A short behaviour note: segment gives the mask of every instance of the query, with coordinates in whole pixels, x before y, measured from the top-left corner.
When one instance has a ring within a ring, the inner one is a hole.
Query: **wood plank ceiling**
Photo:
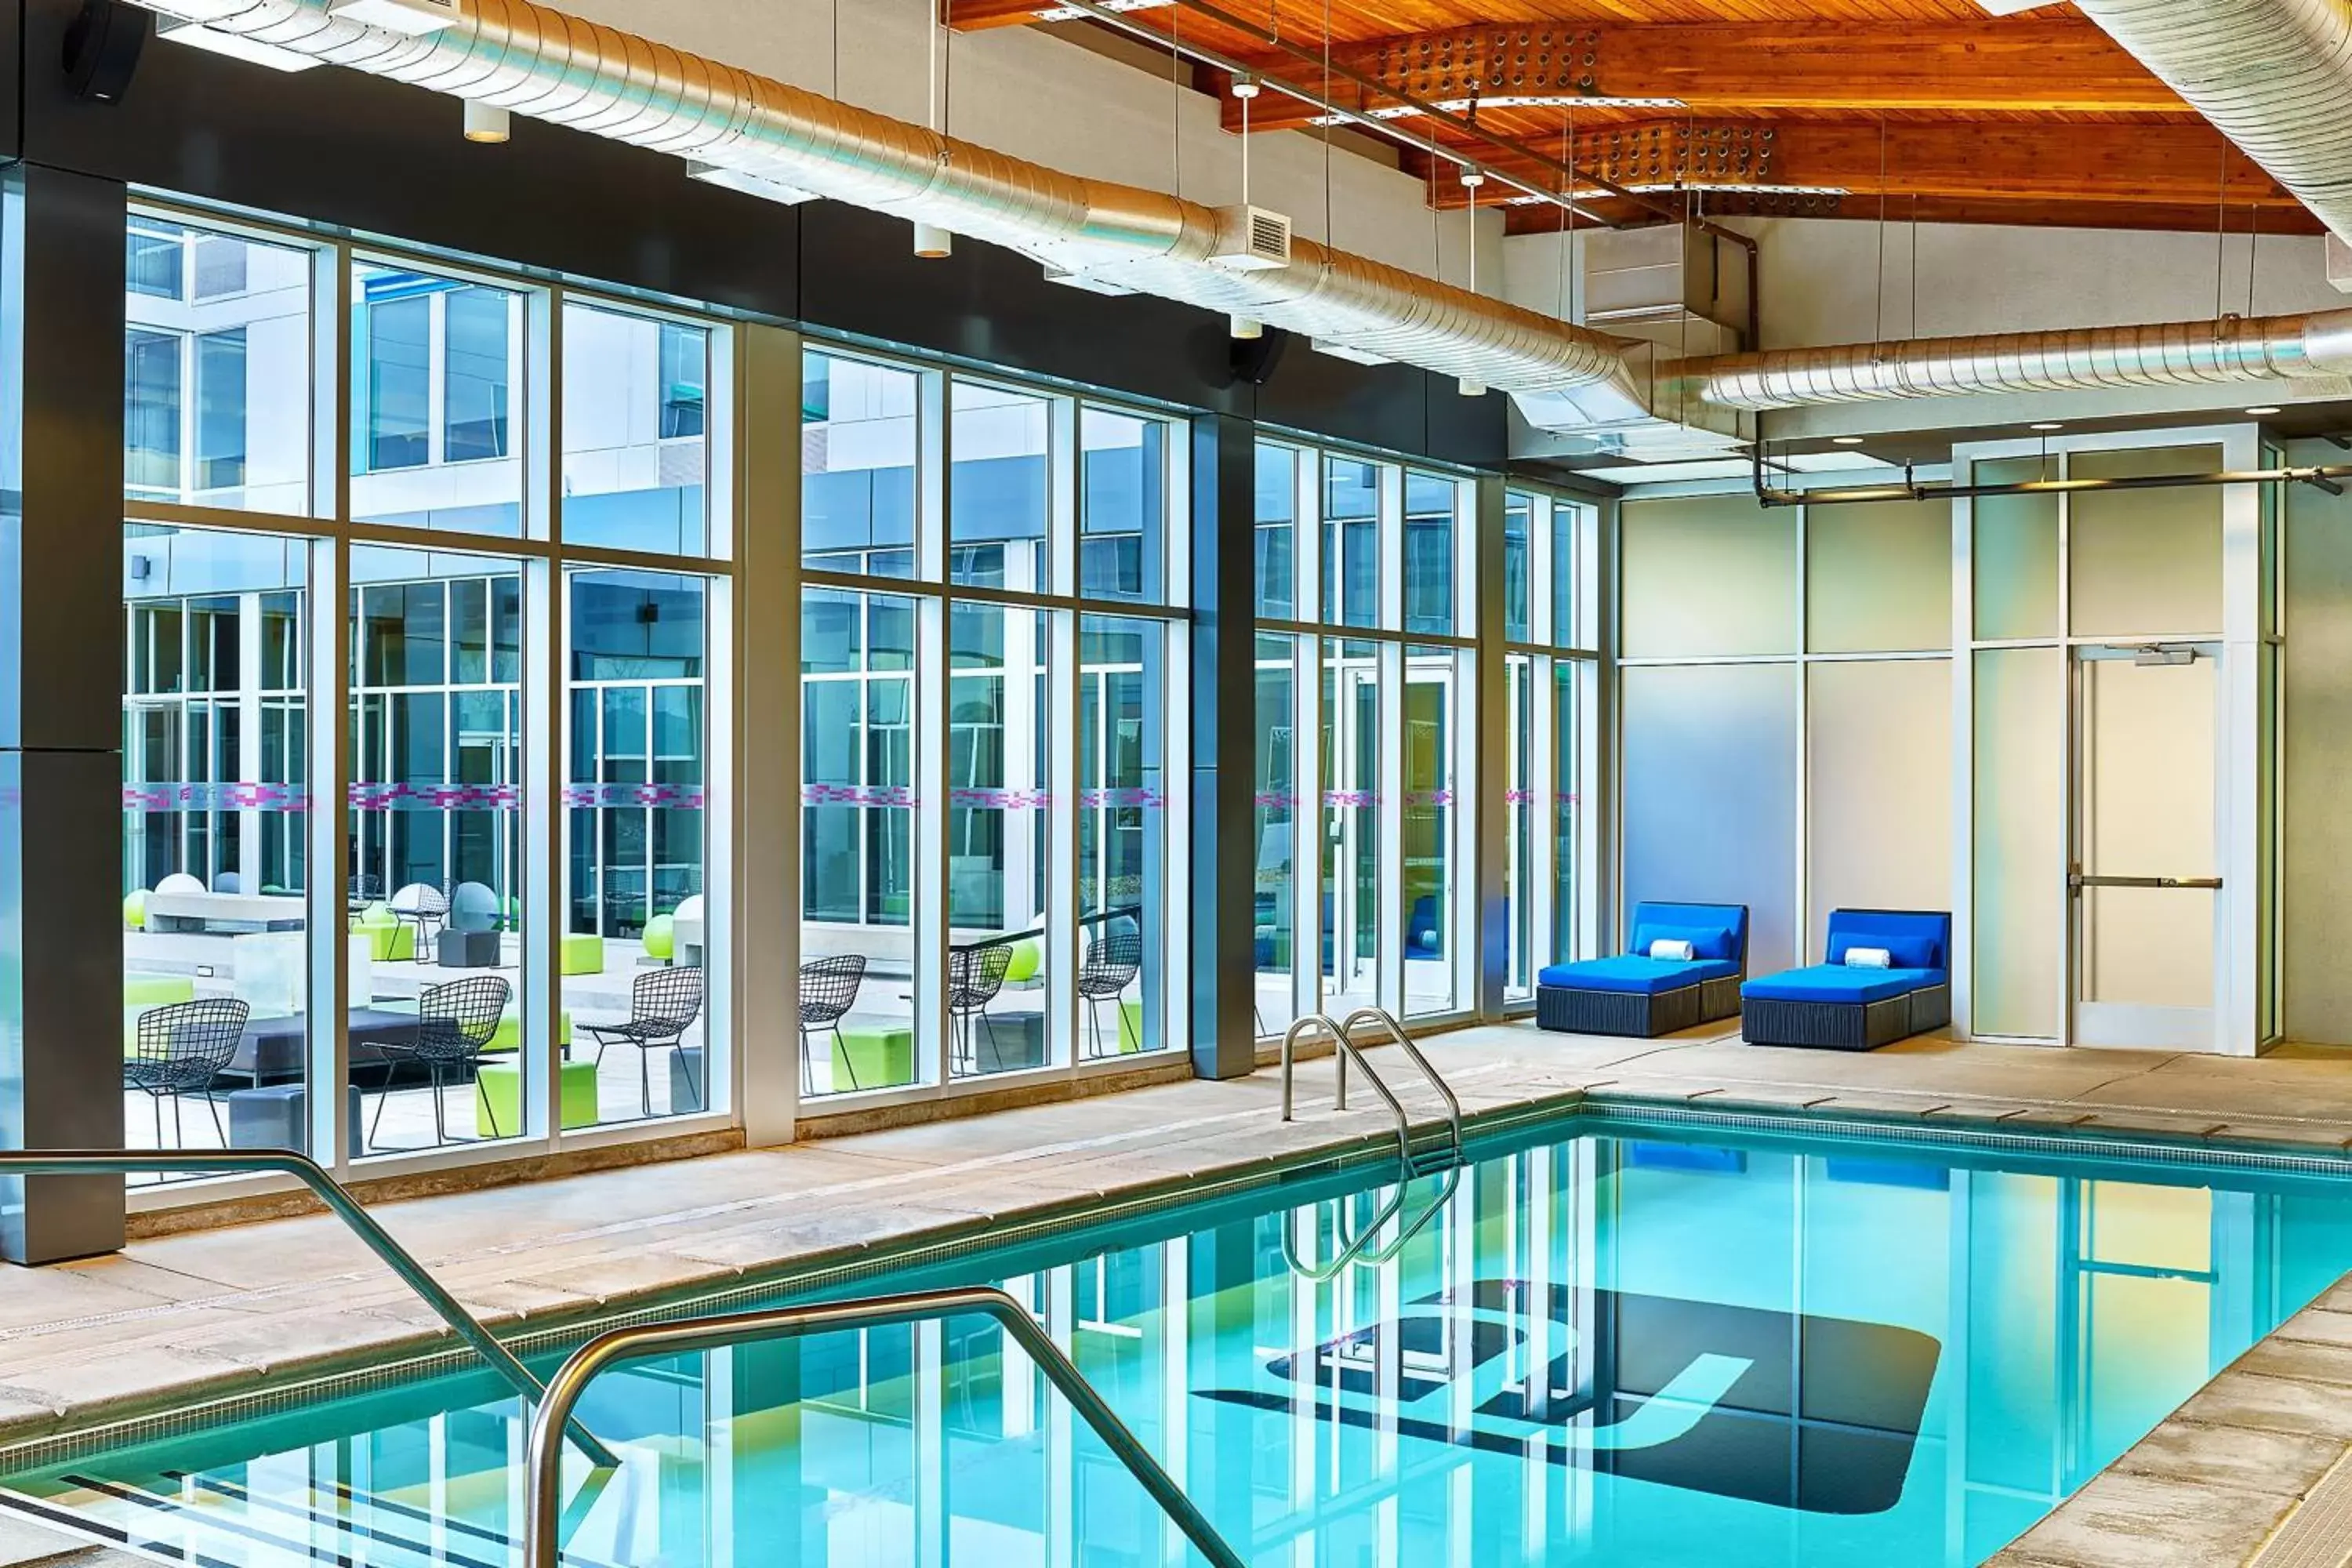
[[[1289,81],[1403,132],[1402,166],[1428,180],[1433,205],[1507,205],[1513,231],[1549,231],[1564,222],[1564,208],[1498,179],[1466,188],[1454,162],[1426,151],[1430,139],[1550,193],[1570,187],[1560,164],[1575,168],[1579,209],[1591,220],[1637,223],[1695,205],[1710,215],[1767,214],[2134,228],[2319,233],[2308,212],[2069,5],[2000,18],[1969,0],[1116,0],[1131,25],[1230,57],[1268,81]],[[967,29],[1055,20],[1050,0],[949,0],[953,25]],[[1251,131],[1314,129],[1322,111],[1269,85],[1250,105]],[[1228,130],[1243,125],[1227,71],[1202,68],[1198,84],[1221,93]]]

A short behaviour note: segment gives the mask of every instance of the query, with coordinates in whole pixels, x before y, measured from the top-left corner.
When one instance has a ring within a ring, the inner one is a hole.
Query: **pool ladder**
[[[529,1369],[381,1226],[339,1181],[309,1157],[290,1151],[0,1151],[0,1176],[79,1175],[283,1173],[296,1176],[498,1373],[529,1406],[542,1407],[546,1391]],[[582,1425],[570,1423],[569,1436],[599,1468],[617,1467],[618,1458]]]
[[[523,1561],[528,1568],[557,1568],[563,1511],[558,1496],[562,1444],[572,1441],[595,1468],[572,1509],[583,1513],[622,1467],[619,1458],[576,1420],[572,1411],[593,1380],[614,1363],[657,1353],[691,1353],[835,1330],[888,1326],[973,1313],[995,1318],[1214,1568],[1247,1568],[1243,1560],[1025,1309],[999,1289],[962,1288],[624,1327],[602,1334],[573,1353],[545,1385],[376,1221],[342,1184],[309,1157],[289,1151],[63,1151],[0,1152],[0,1176],[175,1173],[212,1175],[266,1173],[294,1174],[491,1365],[520,1395],[530,1414],[527,1452],[530,1511],[526,1516]]]
[[[614,1363],[656,1354],[690,1354],[828,1331],[902,1325],[966,1314],[992,1317],[1062,1394],[1213,1568],[1247,1568],[1243,1560],[1024,1307],[1001,1289],[957,1288],[625,1327],[606,1332],[582,1347],[555,1373],[532,1416],[527,1448],[528,1489],[523,1568],[557,1568],[562,1530],[559,1496],[561,1433],[590,1383]]]
[[[1400,1160],[1410,1175],[1426,1174],[1461,1163],[1465,1156],[1461,1108],[1453,1090],[1416,1046],[1394,1015],[1381,1007],[1366,1006],[1350,1013],[1343,1022],[1335,1023],[1327,1014],[1316,1013],[1296,1021],[1285,1035],[1281,1056],[1282,1120],[1294,1121],[1296,1048],[1301,1038],[1319,1032],[1329,1037],[1337,1047],[1336,1109],[1348,1110],[1349,1065],[1357,1066],[1390,1109],[1394,1121]],[[1411,1119],[1401,1100],[1368,1059],[1351,1037],[1360,1023],[1375,1025],[1401,1049],[1444,1101],[1446,1139],[1426,1169],[1418,1163]]]
[[[1318,1283],[1328,1282],[1355,1264],[1380,1265],[1391,1261],[1454,1197],[1465,1158],[1460,1106],[1454,1091],[1418,1048],[1394,1016],[1381,1008],[1365,1006],[1338,1024],[1321,1013],[1297,1020],[1285,1035],[1281,1061],[1283,1121],[1294,1120],[1296,1047],[1301,1038],[1318,1032],[1331,1037],[1337,1048],[1336,1106],[1347,1110],[1349,1065],[1352,1060],[1388,1105],[1395,1121],[1400,1173],[1393,1193],[1367,1225],[1345,1239],[1332,1258],[1313,1264],[1303,1261],[1296,1242],[1296,1210],[1286,1220],[1282,1238],[1285,1263],[1292,1273]],[[1444,1102],[1444,1141],[1426,1155],[1416,1151],[1411,1120],[1401,1100],[1365,1057],[1351,1037],[1358,1023],[1376,1024],[1404,1053]],[[1400,1216],[1416,1178],[1442,1174],[1439,1190],[1383,1244],[1381,1234]]]

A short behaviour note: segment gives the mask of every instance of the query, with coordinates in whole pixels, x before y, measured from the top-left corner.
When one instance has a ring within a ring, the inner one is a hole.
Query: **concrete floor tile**
[[[2210,1484],[2294,1498],[2303,1497],[2343,1456],[2344,1445],[2331,1437],[2228,1428],[2176,1420],[2162,1425],[2116,1462],[2116,1469],[2197,1487]]]
[[[2344,1444],[2352,1444],[2352,1404],[2338,1386],[2306,1384],[2284,1378],[2267,1376],[2233,1367],[2226,1370],[2179,1407],[2178,1418],[2214,1426],[2321,1436]]]
[[[2030,1530],[2011,1551],[1991,1560],[2005,1568],[2021,1559],[2077,1568],[2226,1568],[2244,1563],[2296,1500],[2274,1492],[2211,1485],[2184,1489],[2150,1477],[2111,1470],[2094,1479],[2063,1508]]]
[[[2301,1384],[2352,1387],[2352,1345],[2272,1336],[2257,1343],[2235,1363],[2235,1371],[2292,1380]]]

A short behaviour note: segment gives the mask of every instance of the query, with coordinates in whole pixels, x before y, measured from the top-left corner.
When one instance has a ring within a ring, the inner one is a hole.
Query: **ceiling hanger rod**
[[[1429,144],[1413,140],[1395,121],[1385,121],[1339,104],[1308,88],[1258,71],[1234,58],[1192,41],[1178,39],[1093,0],[1066,0],[1069,8],[1154,45],[1235,75],[1250,79],[1330,115],[1418,152],[1429,152]],[[1558,205],[1610,227],[1626,227],[1577,204],[1571,195],[1550,190],[1450,148],[1439,148],[1439,156],[1547,204]],[[1613,194],[1624,195],[1657,213],[1682,222],[1682,214],[1593,176],[1587,183]],[[1234,24],[1320,67],[1322,58],[1316,52],[1282,43],[1271,34],[1237,23]],[[1508,140],[1476,132],[1496,144],[1519,151],[1576,178],[1568,167]],[[1332,74],[1354,79],[1354,73],[1334,62]],[[1226,20],[1223,12],[1212,13],[1218,20]]]
[[[1604,192],[1637,205],[1652,214],[1677,223],[1690,222],[1704,230],[1742,244],[1753,243],[1748,237],[1643,193],[1571,166],[1516,138],[1492,131],[1335,60],[1330,67],[1332,74],[1374,95],[1400,103],[1435,121],[1515,153],[1575,181],[1580,180]],[[1321,68],[1322,56],[1230,13],[1207,0],[1171,0],[1176,8],[1192,12],[1245,35],[1269,47]],[[1277,79],[1258,73],[1264,80],[1279,83]]]

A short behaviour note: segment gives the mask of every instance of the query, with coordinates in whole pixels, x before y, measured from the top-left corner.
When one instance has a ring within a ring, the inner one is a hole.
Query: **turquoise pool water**
[[[1706,1564],[1710,1568],[1966,1568],[1985,1559],[2093,1475],[2261,1335],[2352,1268],[2352,1179],[1762,1133],[1642,1129],[1586,1120],[1488,1151],[1453,1183],[1416,1183],[1402,1213],[1437,1210],[1389,1262],[1346,1267],[1327,1283],[1294,1271],[1284,1239],[1311,1269],[1387,1194],[1307,1183],[865,1281],[858,1292],[950,1282],[1000,1281],[1030,1306],[1250,1563],[1288,1568]],[[593,1389],[583,1414],[628,1464],[573,1523],[569,1560],[584,1565],[1144,1565],[1200,1561],[993,1326],[974,1320],[631,1364]],[[12,1495],[179,1562],[263,1567],[314,1563],[494,1568],[517,1561],[519,1405],[471,1374],[391,1388],[9,1477]]]

